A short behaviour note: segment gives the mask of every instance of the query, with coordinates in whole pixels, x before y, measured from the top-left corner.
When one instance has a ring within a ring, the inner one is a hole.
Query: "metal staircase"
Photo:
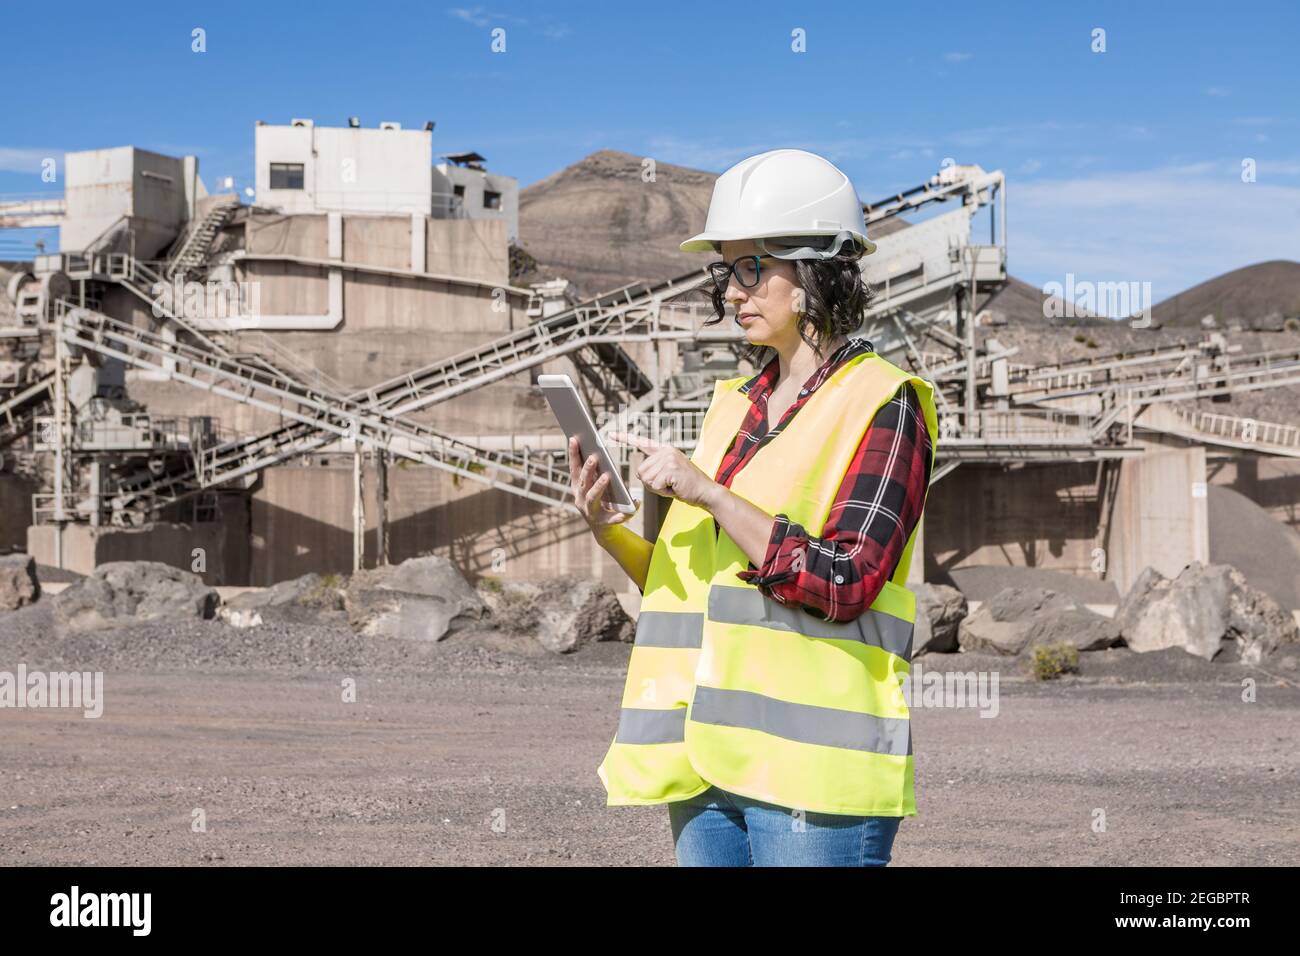
[[[205,262],[214,239],[220,230],[224,227],[240,204],[237,196],[224,197],[214,204],[204,216],[189,226],[174,245],[174,252],[169,258],[163,271],[168,279],[181,278],[198,271]]]
[[[1245,416],[1228,415],[1180,405],[1171,404],[1148,409],[1139,424],[1145,429],[1175,435],[1189,440],[1217,446],[1256,451],[1261,453],[1285,457],[1300,458],[1300,425],[1263,421]]]

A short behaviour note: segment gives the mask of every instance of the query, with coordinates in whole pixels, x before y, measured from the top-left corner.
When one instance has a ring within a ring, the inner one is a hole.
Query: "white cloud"
[[[1225,160],[1123,173],[1100,173],[1070,178],[1042,179],[1008,186],[1009,270],[1034,284],[1064,280],[1065,272],[1092,281],[1150,281],[1156,301],[1238,267],[1272,259],[1300,259],[1300,182],[1295,182],[1297,164],[1283,161],[1260,166],[1258,182],[1242,183],[1240,161]]]
[[[476,26],[485,26],[492,21],[484,15],[484,8],[480,7],[472,8],[449,8],[447,12],[450,16],[464,20]]]
[[[974,54],[967,52],[949,52],[944,54],[944,60],[951,63],[963,62],[972,58]]]
[[[468,8],[461,7],[453,8],[448,8],[447,13],[451,16],[465,21],[480,27],[507,22],[519,24],[528,23],[527,19],[508,14],[487,11],[482,5]]]
[[[1229,95],[1229,92],[1226,88],[1214,86],[1206,89],[1205,94],[1212,97],[1225,97]]]

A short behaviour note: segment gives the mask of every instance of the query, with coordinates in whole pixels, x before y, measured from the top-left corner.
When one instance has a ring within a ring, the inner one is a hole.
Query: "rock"
[[[1116,612],[1116,622],[1126,644],[1141,653],[1175,646],[1210,661],[1224,649],[1226,641],[1236,645],[1239,658],[1245,664],[1257,664],[1284,644],[1300,641],[1300,627],[1293,616],[1282,610],[1270,596],[1248,584],[1242,574],[1232,565],[1192,562],[1172,580],[1146,567]]]
[[[543,589],[539,584],[525,580],[501,580],[486,578],[480,582],[477,591],[486,608],[491,626],[499,630],[511,633],[532,636],[537,628],[540,616],[539,598]]]
[[[1079,607],[1071,598],[1050,590],[1039,588],[1004,588],[961,621],[958,630],[958,640],[961,650],[991,653],[1012,656],[1019,654],[1029,643],[1030,630],[1035,618],[1048,613],[1073,609]]]
[[[569,653],[591,642],[614,641],[632,643],[635,638],[635,623],[626,613],[614,592],[602,583],[583,577],[565,576],[546,582],[537,600],[541,610],[536,636],[546,649],[555,653]]]
[[[292,604],[307,606],[322,606],[334,609],[342,609],[342,598],[336,584],[327,581],[314,572],[279,583],[267,588],[243,592],[230,599],[226,604],[233,609],[259,609],[269,607],[280,607]]]
[[[287,623],[315,623],[344,609],[343,592],[335,575],[324,577],[313,572],[266,588],[243,592],[231,598],[219,612],[220,618],[236,628],[256,626],[268,621]]]
[[[234,608],[224,605],[218,611],[218,617],[230,626],[237,628],[246,628],[259,626],[264,623],[261,612],[256,609],[244,609]]]
[[[0,611],[16,610],[21,607],[35,602],[40,597],[40,589],[34,557],[24,554],[12,554],[0,557]]]
[[[1067,608],[1051,609],[1033,618],[1026,634],[1025,650],[1039,644],[1067,643],[1079,651],[1099,651],[1122,645],[1119,629],[1114,620],[1080,605]]]
[[[924,653],[952,653],[959,651],[958,632],[960,623],[968,613],[968,603],[961,591],[949,586],[929,583],[915,587],[916,601],[916,615],[912,654],[913,659]]]
[[[567,575],[541,582],[523,581],[501,581],[480,590],[490,610],[493,624],[503,630],[531,636],[551,653],[570,653],[591,642],[612,641],[631,643],[635,640],[635,623],[626,613],[614,592],[601,583],[583,577]]]
[[[349,622],[357,632],[369,636],[387,636],[418,640],[440,641],[451,631],[481,618],[485,610],[483,602],[451,561],[439,556],[426,556],[409,559],[398,565],[358,571],[350,579],[343,596]]]
[[[1127,593],[1117,606],[1114,619],[1127,644],[1127,635],[1132,634],[1145,607],[1160,594],[1153,593],[1158,591],[1162,594],[1171,582],[1152,567],[1147,566],[1140,573],[1138,577]]]
[[[1254,317],[1250,323],[1252,331],[1265,332],[1281,332],[1285,330],[1285,319],[1281,312],[1276,310],[1265,315]]]
[[[207,619],[214,617],[221,600],[216,590],[204,584],[198,575],[162,563],[145,561],[127,561],[102,564],[88,577],[72,585],[53,598],[55,624],[77,631],[101,628],[119,618],[133,618],[138,620],[202,618]]]

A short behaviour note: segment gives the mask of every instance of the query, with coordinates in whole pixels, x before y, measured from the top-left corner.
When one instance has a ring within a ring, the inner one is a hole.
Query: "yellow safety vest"
[[[905,587],[915,536],[913,530],[895,571],[866,612],[852,622],[829,622],[805,609],[782,604],[735,575],[750,566],[749,558],[707,511],[674,499],[655,542],[629,664],[617,733],[598,771],[612,805],[656,804],[688,799],[713,784],[727,791],[790,808],[839,814],[908,816],[916,815],[910,721],[900,679],[909,672],[916,596]],[[757,452],[733,480],[730,490],[770,514],[785,513],[811,535],[819,535],[855,452],[874,415],[909,380],[921,400],[933,448],[937,446],[937,421],[931,384],[870,352],[852,358],[817,389],[782,433]],[[751,403],[739,390],[744,377],[718,381],[691,462],[714,476]]]

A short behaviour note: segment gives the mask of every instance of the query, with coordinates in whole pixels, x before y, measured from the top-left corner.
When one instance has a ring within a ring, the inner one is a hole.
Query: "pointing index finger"
[[[617,442],[631,445],[643,451],[649,452],[656,450],[660,447],[659,443],[651,439],[635,435],[621,431],[610,432],[609,437]]]

